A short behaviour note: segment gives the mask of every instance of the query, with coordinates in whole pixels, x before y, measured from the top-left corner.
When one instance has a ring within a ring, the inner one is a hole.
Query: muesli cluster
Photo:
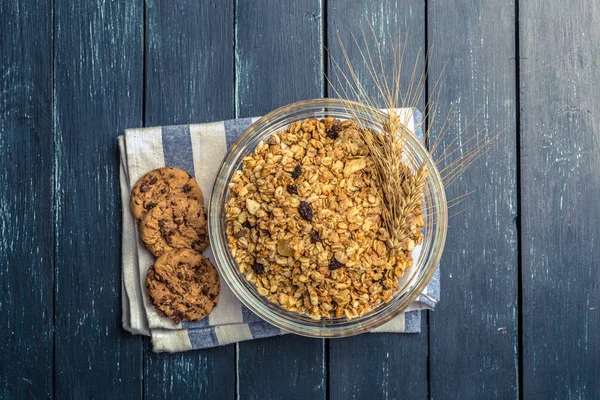
[[[393,293],[398,290],[398,279],[412,263],[412,250],[422,239],[423,213],[412,219],[411,228],[406,232],[405,249],[391,251],[383,218],[382,196],[374,172],[375,166],[364,140],[366,134],[353,122],[327,119],[309,119],[292,123],[287,130],[274,134],[265,143],[261,142],[250,156],[244,158],[242,168],[234,174],[230,187],[230,198],[226,206],[228,244],[240,270],[257,289],[259,294],[285,309],[307,315],[314,319],[329,318],[355,318],[392,299]]]

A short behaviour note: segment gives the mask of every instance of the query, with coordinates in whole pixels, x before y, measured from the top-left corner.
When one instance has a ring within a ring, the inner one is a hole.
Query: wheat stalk
[[[393,65],[390,71],[384,64],[381,46],[371,24],[367,32],[361,24],[361,40],[351,33],[352,41],[360,56],[359,61],[366,72],[366,80],[359,75],[345,45],[338,34],[338,41],[347,71],[330,55],[334,81],[342,84],[336,86],[328,76],[327,79],[335,94],[345,102],[348,110],[360,124],[360,116],[366,113],[379,123],[381,128],[377,132],[359,125],[359,130],[367,147],[374,165],[373,169],[382,202],[384,227],[380,232],[395,257],[406,251],[411,251],[414,244],[421,241],[424,224],[424,212],[433,212],[423,206],[423,191],[430,178],[423,164],[414,170],[409,165],[404,154],[406,143],[405,136],[411,134],[406,127],[411,116],[410,112],[402,118],[397,112],[397,108],[415,108],[421,101],[427,88],[431,58],[426,59],[424,71],[418,74],[421,52],[417,56],[408,80],[408,87],[402,91],[403,63],[407,41],[392,48]],[[443,185],[438,191],[450,185],[497,140],[501,132],[483,141],[479,141],[482,130],[463,143],[458,140],[476,119],[476,114],[459,135],[447,144],[440,157],[434,160],[442,179]],[[425,106],[423,122],[430,122],[423,129],[427,144],[439,114],[438,108],[445,65],[430,91],[429,99]],[[437,132],[435,143],[430,144],[430,154],[436,154],[445,135],[453,124],[456,114],[451,106]],[[382,114],[375,99],[368,93],[367,80],[376,90],[377,96],[382,98],[386,113]],[[455,206],[465,199],[461,195],[455,202],[449,201],[448,206]]]

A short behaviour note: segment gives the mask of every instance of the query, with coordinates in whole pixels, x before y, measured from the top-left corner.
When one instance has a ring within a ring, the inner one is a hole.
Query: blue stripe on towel
[[[246,306],[242,305],[242,312],[243,322],[249,324],[263,321],[263,320],[247,308]]]
[[[267,337],[275,336],[281,334],[281,330],[278,328],[264,321],[257,322],[248,324],[251,334],[253,339],[257,339]]]
[[[179,168],[186,171],[192,175],[195,175],[194,168],[192,145],[189,125],[180,125],[178,126],[168,126],[162,127],[162,140],[165,164],[168,167]]]
[[[242,305],[242,310],[243,322],[247,324],[250,330],[253,339],[267,337],[281,334],[281,330],[278,328],[264,321],[246,307]]]
[[[421,330],[421,313],[420,309],[415,311],[405,312],[405,333],[419,333]]]
[[[228,150],[241,134],[250,126],[252,122],[252,118],[243,118],[245,119],[229,120],[225,121],[224,123],[226,139],[226,144]]]
[[[428,285],[428,295],[430,296],[437,301],[440,299],[440,272],[439,265]]]
[[[182,328],[185,329],[192,329],[205,328],[210,326],[209,323],[209,318],[208,316],[203,319],[199,321],[187,322],[182,322]]]
[[[210,328],[200,329],[191,329],[187,331],[190,342],[193,349],[198,349],[219,346],[218,339],[215,332],[215,328],[211,327]]]

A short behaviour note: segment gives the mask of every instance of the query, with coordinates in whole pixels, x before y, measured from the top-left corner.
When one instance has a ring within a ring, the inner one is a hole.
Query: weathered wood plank
[[[600,391],[600,265],[598,258],[600,246],[600,121],[597,116],[600,104],[596,82],[600,81],[600,72],[598,68],[600,32],[597,22],[600,4],[592,0],[569,2],[519,1],[521,120],[521,176],[523,311],[523,397],[551,399],[598,398]]]
[[[0,275],[0,313],[3,319],[0,337],[3,349],[0,353],[0,398],[7,399],[23,397],[52,398],[53,332],[53,246],[52,177],[53,155],[52,114],[52,1],[41,0],[7,2],[3,4],[0,19],[1,32],[0,39]]]
[[[330,341],[330,399],[358,399],[381,398],[426,399],[428,394],[427,366],[428,350],[428,330],[425,312],[420,334],[366,334],[344,339]],[[419,0],[400,2],[390,0],[378,2],[328,0],[328,48],[334,61],[329,61],[329,74],[338,92],[345,82],[338,82],[334,76],[335,63],[349,76],[338,39],[342,41],[356,72],[361,76],[369,91],[369,95],[380,108],[384,106],[375,86],[368,78],[368,72],[352,36],[356,37],[364,51],[364,38],[367,42],[376,60],[376,41],[381,45],[384,69],[390,78],[394,66],[393,55],[394,47],[406,43],[402,83],[404,89],[408,87],[411,73],[417,61],[417,53],[422,51],[416,70],[418,74],[424,73],[425,29],[425,3]],[[425,96],[417,106],[423,111]],[[361,34],[360,24],[366,35]],[[335,97],[331,88],[329,95]]]
[[[439,129],[452,104],[456,107],[456,118],[440,147],[440,154],[444,149],[457,148],[450,142],[461,135],[457,143],[463,143],[476,132],[483,129],[481,141],[491,137],[500,129],[506,130],[494,146],[446,190],[449,199],[477,190],[451,211],[450,215],[465,210],[461,214],[449,220],[448,237],[441,263],[442,294],[440,304],[430,316],[430,394],[432,398],[518,398],[518,263],[516,126],[515,6],[513,2],[461,0],[428,2],[428,41],[434,46],[430,80],[430,90],[446,62],[437,123],[433,127]],[[464,135],[459,133],[474,116],[474,122]]]
[[[145,126],[206,122],[234,118],[234,100],[233,1],[215,1],[208,2],[188,1],[166,2],[151,0],[146,2],[146,61]],[[235,363],[235,349],[233,345],[213,349],[195,351],[174,355],[153,353],[148,345],[144,354],[145,360],[144,383],[146,399],[182,398],[230,399],[234,397]]]
[[[287,0],[275,2],[265,1],[237,0],[236,17],[236,107],[237,117],[245,117],[261,115],[289,103],[307,99],[323,97],[322,28],[323,18],[320,0]]]
[[[234,345],[203,350],[196,350],[178,354],[160,353],[152,353],[150,342],[145,351],[144,399],[234,399],[235,377]]]
[[[239,117],[261,115],[281,106],[298,100],[323,97],[323,84],[321,38],[322,11],[318,0],[286,1],[275,2],[263,0],[238,0],[236,12],[236,65],[237,113]],[[326,394],[326,366],[324,341],[288,335],[287,336],[240,343],[238,347],[238,399],[324,399]]]
[[[146,61],[145,126],[173,124],[201,123],[234,118],[234,91],[233,87],[234,71],[233,1],[212,0],[208,2],[201,2],[189,0],[167,3],[155,0],[147,0],[146,5]]]
[[[330,359],[329,363],[330,373],[330,399],[428,399],[428,376],[427,372],[428,350],[428,343],[427,322],[425,317],[422,321],[421,333],[415,334],[378,333],[368,334],[330,341]]]
[[[299,399],[326,399],[326,383],[327,370],[324,340],[308,338],[292,335],[286,335],[239,343],[237,371],[238,399]]]
[[[91,1],[56,1],[55,8],[54,110],[56,215],[55,362],[55,398],[65,399],[104,398],[140,398],[142,394],[141,375],[141,340],[121,330],[121,287],[120,236],[121,207],[120,203],[117,137],[125,128],[141,125],[142,85],[142,2],[109,2]]]

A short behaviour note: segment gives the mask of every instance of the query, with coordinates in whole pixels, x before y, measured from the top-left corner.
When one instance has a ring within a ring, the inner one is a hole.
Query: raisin
[[[174,219],[175,224],[179,225],[183,224],[184,220],[183,222],[183,219]]]
[[[302,173],[302,169],[300,165],[297,165],[294,169],[291,175],[293,179],[297,179],[301,174]]]
[[[299,207],[299,213],[302,218],[308,221],[312,221],[313,217],[313,211],[310,204],[305,201],[301,201]]]
[[[180,323],[182,319],[182,315],[179,313],[176,315],[175,315],[173,320],[175,324],[179,324]]]
[[[202,289],[202,294],[206,296],[207,294],[208,296],[209,290],[207,287],[205,287],[203,288]]]
[[[149,185],[153,185],[156,184],[158,179],[156,178],[158,177],[154,177],[149,181]]]
[[[321,239],[318,231],[314,230],[315,231],[312,231],[310,235],[310,239],[311,243],[315,243],[320,242],[323,240]]]
[[[149,185],[145,184],[143,184],[140,189],[141,192],[144,193],[150,190],[150,189]]]
[[[160,193],[163,194],[167,193],[166,192],[166,189],[161,189]]]
[[[249,229],[252,229],[253,227],[249,221],[247,219],[242,225],[242,227]]]
[[[286,189],[289,194],[298,194],[297,187],[293,185],[287,185]]]
[[[148,210],[155,207],[158,204],[154,202],[149,202],[145,205],[145,209]]]
[[[240,230],[234,234],[234,236],[235,238],[239,238],[245,236],[245,232],[242,230]]]
[[[261,264],[257,262],[256,262],[252,264],[252,268],[254,272],[260,275],[261,274],[264,272],[264,266]]]
[[[340,125],[339,124],[335,124],[326,132],[327,138],[334,140],[335,140],[338,138],[340,130],[341,131],[342,130]]]
[[[343,264],[338,261],[334,257],[330,263],[329,265],[329,269],[333,271],[334,270],[338,269],[344,266]]]
[[[187,184],[186,184],[182,187],[182,191],[185,193],[188,193],[191,189],[191,187]]]

